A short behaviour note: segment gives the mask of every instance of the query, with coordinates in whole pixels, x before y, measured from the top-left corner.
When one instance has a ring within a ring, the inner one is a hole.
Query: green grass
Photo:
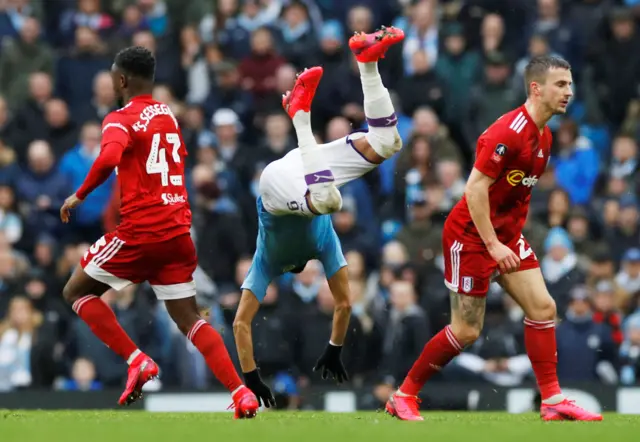
[[[273,412],[262,413],[254,420],[233,421],[231,413],[160,413],[112,411],[58,411],[54,412],[0,410],[0,441],[5,442],[75,442],[129,442],[157,442],[161,441],[186,442],[210,441],[215,442],[240,441],[263,442],[293,442],[322,441],[327,442],[414,441],[487,442],[506,441],[511,442],[596,441],[603,442],[609,440],[618,442],[637,441],[640,417],[608,414],[602,423],[583,423],[571,422],[541,423],[536,414],[512,415],[504,413],[425,413],[425,422],[399,422],[381,413],[336,414],[321,412],[279,413]]]

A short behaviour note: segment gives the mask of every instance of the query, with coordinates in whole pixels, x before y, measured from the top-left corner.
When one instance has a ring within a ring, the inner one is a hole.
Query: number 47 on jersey
[[[162,139],[162,134],[156,133],[153,137],[150,152],[146,164],[146,171],[149,175],[160,174],[162,187],[169,186],[169,183],[176,186],[181,186],[183,183],[182,175],[169,175],[169,165],[167,161],[165,148],[160,147]],[[166,142],[172,146],[172,161],[177,164],[181,162],[181,157],[179,151],[181,144],[180,136],[176,133],[168,133],[164,135]]]

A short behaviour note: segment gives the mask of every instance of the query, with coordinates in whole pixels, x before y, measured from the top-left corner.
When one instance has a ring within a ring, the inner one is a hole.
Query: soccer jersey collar
[[[154,100],[151,94],[143,94],[145,95],[140,95],[132,97],[130,101],[131,102],[142,102]]]

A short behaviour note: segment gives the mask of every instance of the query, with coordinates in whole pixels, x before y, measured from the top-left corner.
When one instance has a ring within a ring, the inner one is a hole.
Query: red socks
[[[451,326],[447,326],[436,335],[425,345],[421,354],[410,370],[399,390],[406,395],[417,396],[428,379],[434,374],[439,371],[463,350],[463,346],[458,341],[451,330]]]
[[[95,335],[108,347],[120,356],[126,361],[137,350],[137,346],[133,342],[117,321],[117,319],[111,308],[98,297],[93,295],[88,295],[78,299],[73,303],[72,308],[75,312],[90,328]]]
[[[207,364],[219,381],[232,393],[243,384],[233,364],[220,334],[215,330],[205,320],[201,319],[195,323],[187,335],[188,338],[205,358]]]
[[[556,369],[557,363],[557,349],[555,331],[555,321],[534,321],[527,318],[524,319],[525,329],[525,334],[524,334],[526,350],[532,365],[541,395],[543,401],[553,396],[561,394],[561,390],[558,382]]]

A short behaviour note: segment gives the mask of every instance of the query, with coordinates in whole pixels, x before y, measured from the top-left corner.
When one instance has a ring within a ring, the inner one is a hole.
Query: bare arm
[[[344,343],[350,320],[351,313],[350,294],[348,279],[348,272],[347,267],[343,267],[328,280],[330,290],[333,295],[335,305],[334,309],[331,339],[331,343],[337,346],[342,346]]]
[[[233,325],[233,329],[238,355],[243,373],[248,373],[257,369],[254,356],[252,337],[252,322],[260,306],[260,304],[254,294],[247,290],[243,290],[239,305]]]
[[[493,246],[497,241],[497,236],[492,224],[490,216],[489,191],[489,187],[493,184],[495,180],[481,172],[474,167],[467,182],[465,189],[465,194],[470,214],[474,224],[480,236],[484,243],[488,248]]]

